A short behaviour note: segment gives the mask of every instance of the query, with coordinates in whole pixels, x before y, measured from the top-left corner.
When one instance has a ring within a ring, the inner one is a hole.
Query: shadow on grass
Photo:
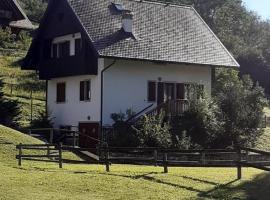
[[[226,184],[220,185],[219,185],[208,191],[204,192],[198,194],[198,199],[205,199],[206,197],[210,197],[213,199],[235,199],[262,200],[269,200],[270,198],[270,174],[268,173],[262,173],[253,178],[252,180],[239,182],[239,184],[233,185],[237,180],[232,181]]]
[[[6,140],[5,138],[1,137],[0,138],[0,145],[12,145],[13,143]]]
[[[247,181],[243,180],[238,182],[238,180],[232,180],[226,183],[222,184],[212,181],[206,178],[202,179],[194,177],[174,175],[175,174],[168,174],[168,176],[172,176],[177,177],[188,180],[193,182],[192,186],[185,186],[185,181],[178,183],[172,182],[169,180],[164,180],[160,177],[155,176],[160,175],[164,173],[160,172],[139,173],[136,175],[126,175],[125,172],[118,173],[116,172],[110,172],[108,173],[97,170],[88,171],[88,170],[69,170],[61,171],[48,169],[44,168],[36,167],[32,170],[39,171],[52,172],[74,174],[84,174],[93,175],[110,176],[130,179],[133,180],[143,180],[158,184],[165,186],[173,187],[176,189],[181,189],[196,193],[198,200],[209,199],[231,199],[235,200],[239,199],[258,200],[270,200],[270,173],[261,173],[256,176],[251,180]],[[200,183],[210,185],[210,190],[206,191],[202,189],[198,189],[197,184]]]

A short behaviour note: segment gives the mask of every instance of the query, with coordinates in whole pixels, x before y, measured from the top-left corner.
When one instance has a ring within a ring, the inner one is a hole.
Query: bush
[[[40,112],[39,113],[39,114],[38,118],[32,121],[31,123],[31,127],[32,129],[45,128],[53,128],[53,124],[52,120],[53,120],[48,113],[42,111]]]
[[[189,141],[189,143],[186,142],[186,148],[199,148],[197,147],[206,148],[211,148],[214,140],[218,137],[222,128],[223,123],[217,117],[221,115],[220,111],[214,102],[207,98],[205,99],[190,99],[190,109],[184,113],[184,115],[177,120],[178,124],[174,125],[178,127],[178,131],[174,133],[174,138],[184,138],[188,137],[190,140],[185,139],[185,141]],[[176,145],[177,147],[177,141],[174,140]],[[181,144],[181,139],[179,143]],[[181,147],[184,145],[179,145]]]
[[[161,112],[160,114],[152,117],[145,116],[139,126],[137,131],[140,143],[141,146],[148,147],[156,147],[167,148],[171,147],[172,143],[172,140],[170,132],[171,127],[170,127],[169,123],[165,122],[164,121],[164,113]]]

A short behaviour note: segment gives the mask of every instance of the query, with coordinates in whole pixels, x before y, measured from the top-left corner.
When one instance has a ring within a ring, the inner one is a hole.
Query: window
[[[58,56],[57,57],[58,52],[57,54],[58,50],[58,45],[57,44],[53,44],[52,47],[52,58],[57,58]]]
[[[59,43],[58,46],[58,57],[61,58],[70,56],[70,41],[66,41],[66,42]]]
[[[57,90],[56,99],[57,103],[62,103],[66,101],[66,84],[64,83],[57,83]]]
[[[84,80],[86,81],[81,81],[80,84],[80,101],[89,101],[91,97],[91,87],[90,80]]]
[[[82,46],[82,42],[80,38],[79,39],[75,39],[75,55],[77,55],[81,52]]]
[[[176,86],[176,99],[185,99],[185,85],[182,83],[177,83]]]
[[[151,102],[155,102],[156,100],[156,82],[153,81],[149,81],[148,84],[148,101]]]

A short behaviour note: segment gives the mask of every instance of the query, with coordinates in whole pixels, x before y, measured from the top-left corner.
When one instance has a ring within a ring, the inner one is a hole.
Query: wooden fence
[[[109,172],[111,164],[126,164],[158,166],[164,167],[163,168],[164,173],[168,173],[170,167],[236,167],[237,171],[237,178],[242,179],[242,167],[251,167],[267,171],[270,171],[270,168],[266,167],[270,165],[270,152],[262,151],[254,149],[248,148],[222,149],[187,150],[171,149],[147,148],[128,148],[108,147],[106,144],[99,148],[92,149],[67,146],[48,144],[36,145],[23,145],[21,144],[16,147],[19,151],[19,155],[17,155],[18,163],[21,166],[23,158],[24,159],[30,158],[31,161],[35,158],[46,158],[50,159],[55,158],[55,160],[46,160],[46,162],[58,162],[61,169],[63,165],[62,152],[63,150],[74,151],[96,151],[99,155],[99,163],[104,164],[107,172]],[[23,154],[23,150],[31,150],[48,151],[47,155],[31,155]],[[265,159],[261,161],[252,161],[251,158],[252,154],[258,154],[264,156],[268,156],[268,161]],[[60,152],[56,155],[52,155],[48,152],[52,150],[56,150]]]
[[[19,152],[17,156],[16,154],[16,159],[18,159],[18,165],[21,166],[22,164],[22,160],[42,161],[45,162],[55,162],[59,163],[59,168],[62,168],[63,164],[62,153],[62,144],[57,145],[51,144],[20,144],[15,147],[19,150]],[[46,154],[24,154],[23,150],[35,150],[40,152],[45,151]],[[50,152],[52,151],[57,151],[57,153],[56,155],[52,155]],[[43,158],[47,158],[47,160],[40,160]]]

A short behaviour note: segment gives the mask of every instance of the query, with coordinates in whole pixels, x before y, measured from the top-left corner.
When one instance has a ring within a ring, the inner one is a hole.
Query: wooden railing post
[[[76,136],[75,138],[76,132],[74,130],[73,135],[73,148],[75,148],[76,144]]]
[[[63,166],[62,152],[62,143],[60,143],[59,146],[59,168],[62,168]]]
[[[154,162],[155,166],[157,166],[158,154],[158,152],[156,148],[153,153],[154,155],[153,154],[154,158]]]
[[[237,149],[237,178],[238,180],[242,178],[242,174],[241,163],[242,159],[241,150],[239,146]]]
[[[201,162],[204,167],[206,164],[206,158],[205,160],[206,156],[206,152],[204,151],[202,151],[201,154]]]
[[[246,156],[245,154],[246,158],[246,161],[248,164],[249,160],[249,152],[250,151],[246,150]]]
[[[20,143],[19,146],[19,151],[18,164],[20,167],[22,164],[22,143]]]
[[[53,131],[55,130],[51,129],[50,130],[50,134],[49,143],[52,144],[53,142]]]
[[[109,155],[109,150],[107,142],[105,145],[105,158],[106,172],[109,172],[110,170]]]
[[[165,153],[163,155],[163,161],[164,173],[168,173],[168,155],[169,154]]]

